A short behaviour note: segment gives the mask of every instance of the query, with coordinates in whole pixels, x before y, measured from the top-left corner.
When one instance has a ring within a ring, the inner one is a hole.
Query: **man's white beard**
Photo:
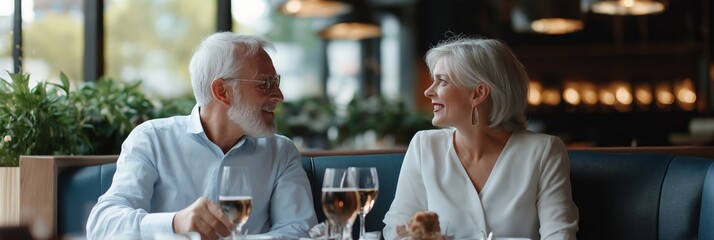
[[[243,129],[246,133],[246,135],[259,138],[265,137],[269,137],[276,133],[276,129],[275,126],[266,126],[266,123],[261,118],[261,109],[257,106],[241,104],[243,99],[240,99],[234,93],[234,99],[239,99],[232,104],[227,113],[228,118]]]

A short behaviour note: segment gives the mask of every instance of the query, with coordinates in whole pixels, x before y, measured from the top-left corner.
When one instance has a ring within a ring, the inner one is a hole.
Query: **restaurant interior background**
[[[276,51],[271,54],[278,71],[282,76],[281,88],[286,98],[278,113],[279,131],[289,136],[301,147],[313,149],[348,149],[404,147],[415,131],[430,128],[431,104],[422,94],[430,81],[423,57],[427,49],[447,36],[458,34],[502,39],[509,44],[526,67],[531,79],[529,126],[531,130],[558,135],[570,146],[617,146],[714,145],[714,66],[712,62],[710,13],[713,5],[707,0],[646,1],[642,0],[599,1],[595,0],[360,0],[331,1],[323,0],[219,0],[209,1],[181,0],[0,0],[0,78],[9,79],[7,72],[28,72],[34,81],[59,82],[60,71],[66,74],[75,86],[104,77],[117,81],[140,82],[142,90],[150,98],[184,100],[189,103],[182,111],[190,111],[191,92],[187,66],[194,47],[207,35],[218,30],[263,36],[275,43]],[[341,31],[327,28],[348,20],[375,24],[361,36],[340,36]],[[561,28],[539,24],[539,17],[575,19],[574,26],[559,20]],[[645,14],[638,11],[640,4],[648,4],[660,12]],[[593,4],[605,6],[613,3],[631,7],[596,9]],[[621,12],[635,9],[631,15]]]

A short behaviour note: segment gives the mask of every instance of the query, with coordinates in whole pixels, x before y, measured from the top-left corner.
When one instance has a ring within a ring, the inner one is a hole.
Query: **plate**
[[[246,240],[270,240],[275,239],[271,236],[269,235],[260,234],[256,234],[258,235],[248,235],[243,239]]]
[[[506,237],[497,237],[493,239],[496,240],[530,240],[530,238],[524,238]],[[482,238],[456,238],[459,240],[482,240]]]

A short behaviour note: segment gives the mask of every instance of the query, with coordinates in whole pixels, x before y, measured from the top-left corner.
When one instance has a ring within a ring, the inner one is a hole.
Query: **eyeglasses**
[[[260,83],[257,88],[263,91],[267,92],[271,91],[274,86],[279,88],[281,76],[278,74],[274,76],[267,76],[264,80],[252,79],[229,78],[222,78],[225,80],[234,80],[246,82],[251,82]]]

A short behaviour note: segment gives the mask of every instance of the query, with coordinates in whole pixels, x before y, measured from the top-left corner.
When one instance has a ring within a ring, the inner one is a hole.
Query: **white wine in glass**
[[[325,172],[322,191],[322,209],[332,226],[337,227],[338,239],[343,240],[346,234],[349,240],[351,239],[346,231],[353,224],[360,206],[360,202],[358,190],[356,186],[356,177],[354,169],[338,169],[328,168]]]
[[[365,239],[365,220],[367,213],[369,213],[373,207],[378,194],[379,187],[378,180],[378,176],[376,168],[372,167],[355,167],[349,169],[354,169],[357,175],[357,186],[360,198],[360,202],[361,204],[358,212],[360,217],[360,233],[359,237],[361,240]]]
[[[232,231],[232,238],[235,239],[242,234],[242,227],[247,221],[250,215],[252,204],[252,197],[251,188],[248,180],[247,171],[241,168],[229,166],[224,166],[222,174],[219,199],[220,204],[223,212],[233,224],[234,228]]]

